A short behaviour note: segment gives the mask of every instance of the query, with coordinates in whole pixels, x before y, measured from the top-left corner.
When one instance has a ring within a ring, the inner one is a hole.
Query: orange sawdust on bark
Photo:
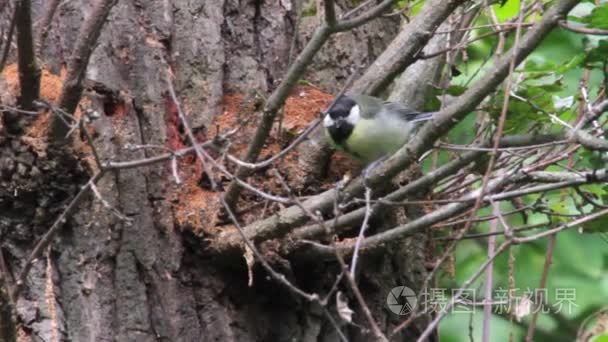
[[[277,121],[281,121],[280,125],[275,122],[272,134],[268,139],[258,159],[262,160],[281,150],[287,142],[283,135],[279,136],[277,130],[278,126],[291,137],[297,135],[306,128],[333,99],[332,95],[323,92],[316,88],[309,86],[296,86],[286,101],[283,111],[283,115],[277,115]],[[224,112],[216,116],[210,128],[210,135],[214,136],[217,132],[227,132],[235,128],[240,127],[239,131],[231,137],[231,153],[237,156],[243,156],[258,126],[261,113],[255,113],[253,106],[242,94],[227,94],[223,99]]]
[[[291,95],[287,100],[285,106],[285,114],[282,125],[285,130],[292,131],[304,130],[310,122],[319,117],[319,113],[325,109],[333,99],[333,95],[325,93],[316,88],[308,86],[300,86],[295,88]]]
[[[12,93],[17,94],[19,93],[19,82],[18,65],[16,64],[11,64],[6,66],[2,74],[2,75],[5,79]]]
[[[282,117],[276,120],[282,120],[280,135],[278,129],[279,125],[276,121],[272,131],[257,160],[265,160],[277,154],[299,135],[326,107],[334,97],[311,86],[297,86],[286,100]],[[199,187],[202,169],[200,172],[191,172],[183,184],[177,187],[174,204],[176,219],[180,226],[193,228],[197,232],[212,233],[219,229],[216,225],[222,223],[218,218],[222,209],[219,200],[220,192],[216,193]],[[223,134],[236,128],[239,130],[230,137],[229,153],[240,158],[244,156],[259,124],[262,109],[257,110],[254,102],[242,94],[225,94],[223,101],[223,112],[215,117],[213,123],[207,128],[206,137],[211,139],[218,134]],[[247,180],[250,184],[261,190],[281,196],[287,196],[280,182],[267,170],[260,170],[252,174]],[[243,222],[254,219],[253,214],[263,212],[268,214],[280,208],[275,204],[266,206],[258,196],[248,191],[243,191],[237,208],[241,209],[253,207],[260,209],[242,213]],[[282,174],[292,179],[300,177],[297,150],[292,150],[280,161],[275,162]],[[225,188],[231,180],[224,176],[220,183]],[[224,163],[231,172],[235,172],[235,165],[231,163]],[[167,124],[176,124],[170,118],[166,117]],[[222,224],[229,224],[224,216]],[[220,178],[220,173],[215,171],[216,178]],[[227,229],[230,225],[224,225],[221,229]]]
[[[217,222],[220,209],[219,197],[221,193],[203,189],[197,184],[196,178],[190,177],[186,182],[178,187],[177,198],[177,202],[174,206],[174,214],[177,225],[183,228],[190,229],[197,233],[211,234],[215,233],[214,228]]]
[[[47,111],[41,111],[36,118],[28,127],[26,132],[23,137],[23,140],[29,143],[37,153],[44,154],[47,145],[46,140],[50,123],[51,114]],[[65,69],[61,70],[60,75],[53,74],[47,69],[41,69],[40,97],[51,103],[56,103],[60,95],[62,87],[66,74]],[[6,81],[10,89],[15,95],[19,94],[20,89],[19,84],[19,73],[17,64],[9,64],[5,69],[2,74]]]

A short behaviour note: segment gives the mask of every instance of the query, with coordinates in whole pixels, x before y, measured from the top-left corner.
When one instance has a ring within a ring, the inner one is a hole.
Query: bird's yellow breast
[[[360,119],[354,128],[351,134],[345,141],[343,148],[347,152],[367,163],[377,160],[384,156],[389,155],[395,152],[406,143],[410,133],[409,123],[395,120]]]

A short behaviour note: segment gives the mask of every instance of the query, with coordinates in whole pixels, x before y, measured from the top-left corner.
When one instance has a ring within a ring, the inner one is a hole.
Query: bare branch
[[[337,22],[334,0],[324,0],[323,3],[324,3],[325,17],[325,22],[328,26],[333,27],[335,26]]]
[[[574,186],[608,181],[608,173],[606,169],[591,171],[581,174],[570,172],[529,172],[523,171],[513,174],[504,174],[489,182],[486,189],[487,195],[482,198],[484,202],[504,200],[530,194],[565,188]],[[451,217],[463,213],[472,207],[479,197],[482,189],[477,189],[446,205],[438,208],[424,216],[397,227],[367,238],[362,243],[362,249],[373,249],[396,241]],[[527,182],[532,181],[551,183],[528,188],[521,189],[489,195],[508,184],[517,184],[521,182]],[[346,255],[352,253],[353,245],[339,246],[341,253]],[[334,253],[329,249],[324,253],[326,257],[330,257]],[[538,234],[542,236],[547,236],[549,231]],[[513,242],[520,243],[515,237]],[[522,242],[529,242],[525,238]]]
[[[284,78],[275,91],[269,97],[264,107],[262,118],[244,158],[244,162],[248,163],[252,163],[256,161],[270,133],[277,113],[284,103],[293,87],[303,74],[305,70],[312,61],[314,57],[332,34],[359,26],[378,16],[389,7],[393,0],[387,0],[363,14],[359,17],[352,20],[357,21],[342,27],[343,22],[339,21],[334,22],[335,16],[335,11],[333,5],[333,0],[325,0],[326,17],[329,21],[322,24],[315,31],[309,41],[289,68]],[[233,208],[240,194],[240,190],[237,183],[231,183],[228,188],[225,195],[226,201]],[[248,176],[249,171],[246,167],[240,166],[235,173],[235,177],[244,180]]]
[[[206,154],[203,150],[198,144],[198,142],[183,111],[182,112],[181,106],[174,89],[169,71],[167,70],[166,78],[167,86],[170,95],[173,102],[176,107],[178,114],[180,120],[188,137],[188,139],[193,147],[196,154],[206,173],[211,185],[212,190],[217,191],[217,184],[214,176],[207,162],[208,159]]]
[[[272,236],[276,236],[301,222],[308,217],[304,211],[296,206],[284,210],[266,219],[256,222],[244,228],[247,232],[249,228],[251,233],[255,242]],[[442,179],[456,172],[481,155],[481,151],[472,151],[463,155],[458,159],[439,168],[397,190],[384,199],[392,201],[402,200],[408,195],[429,186]],[[524,146],[530,144],[537,144],[562,139],[560,135],[525,135],[505,137],[501,140],[501,146],[507,147]],[[335,223],[331,220],[329,227],[338,229],[360,223],[364,216],[365,210],[359,209],[338,217]],[[310,238],[326,232],[318,223],[297,229],[291,235],[297,239]],[[228,233],[217,240],[217,247],[219,251],[239,244],[239,237]],[[306,208],[314,208],[310,211],[316,211],[315,206],[320,207],[319,202],[314,198],[303,203]],[[320,195],[324,201],[326,196],[334,195],[329,205],[333,205],[335,194],[333,190]],[[380,212],[379,208],[375,206],[373,212]],[[300,213],[304,213],[304,217],[300,218]]]
[[[51,27],[52,20],[61,0],[49,0],[41,20],[36,26],[39,31],[38,36],[36,40],[36,48],[37,54],[39,57],[44,48],[44,45],[49,31]]]
[[[541,289],[546,288],[547,284],[549,269],[552,263],[554,250],[557,236],[553,234],[549,239],[547,246],[546,255],[540,282],[538,288]],[[534,335],[536,330],[536,324],[539,314],[541,310],[535,309],[532,314],[528,327],[527,334],[525,340],[527,342],[533,342]],[[543,297],[543,293],[542,291],[538,293],[539,297],[533,299],[536,307],[540,308],[543,306],[547,299]]]
[[[519,244],[531,242],[539,239],[553,235],[562,231],[568,229],[579,226],[584,223],[594,220],[603,216],[608,215],[608,208],[607,208],[588,215],[578,219],[572,221],[555,228],[544,231],[540,233],[529,236],[523,237],[513,237],[513,243]]]
[[[499,34],[503,34],[510,31],[515,30],[515,27],[508,26],[503,29],[482,34],[468,40],[452,46],[442,49],[438,51],[434,51],[427,53],[420,53],[416,58],[423,59],[429,59],[454,50],[458,50],[468,46],[476,41],[495,35]],[[524,26],[530,26],[533,24],[521,25]]]
[[[374,1],[372,0],[366,0],[357,5],[356,7],[340,15],[340,19],[343,20],[345,20],[349,18],[365,7],[369,5]]]
[[[8,58],[16,24],[17,15],[19,8],[16,4],[11,17],[9,26],[9,30],[7,34],[7,38],[5,42],[3,47],[2,56],[0,60],[0,72],[2,72],[6,64]]]
[[[356,267],[358,255],[359,250],[362,242],[365,236],[365,232],[368,226],[368,221],[372,214],[371,201],[371,194],[372,192],[370,188],[366,188],[365,197],[365,212],[363,221],[360,228],[359,234],[356,241],[353,253],[353,257],[352,257],[350,273],[352,274],[356,274]]]
[[[71,55],[68,62],[66,76],[58,102],[58,107],[71,114],[75,111],[76,107],[80,100],[83,89],[83,82],[90,57],[93,51],[104,24],[111,10],[118,0],[97,0],[90,15],[83,24]],[[62,141],[65,137],[69,129],[67,125],[56,117],[52,121],[50,134],[53,141]]]
[[[31,12],[31,4],[30,0],[21,0],[16,3],[17,12],[17,35],[18,57],[19,72],[20,94],[18,101],[20,107],[26,110],[34,109],[33,101],[39,98],[41,71],[37,63],[33,40]]]
[[[347,31],[353,29],[366,23],[370,21],[379,16],[390,8],[393,3],[393,0],[384,0],[383,2],[372,8],[366,12],[355,18],[348,20],[339,21],[335,26],[334,29],[339,32]]]
[[[5,342],[16,342],[17,340],[16,336],[17,332],[16,327],[16,317],[13,302],[10,297],[6,279],[6,274],[0,272],[0,341]]]
[[[58,217],[49,229],[37,243],[33,250],[27,258],[25,263],[21,271],[17,277],[11,297],[16,300],[24,286],[28,273],[36,260],[51,242],[55,235],[63,226],[85,197],[85,196],[94,184],[104,175],[105,171],[101,170],[94,175],[89,180],[80,190],[64,210]]]
[[[304,49],[296,58],[294,62],[290,67],[283,80],[275,91],[271,94],[266,103],[263,112],[262,119],[249,146],[244,158],[244,162],[251,163],[256,161],[269,135],[277,113],[285,101],[290,91],[304,72],[306,67],[311,63],[312,59],[331,35],[331,30],[328,25],[322,24],[316,30]],[[238,198],[240,191],[239,186],[232,182],[229,186],[225,194],[225,199],[229,206],[233,208]],[[235,176],[242,179],[246,178],[250,171],[244,167],[238,167],[235,173]]]
[[[228,159],[238,165],[253,170],[260,169],[269,166],[275,161],[281,158],[300,144],[320,125],[321,121],[333,107],[337,101],[346,91],[356,76],[356,73],[352,73],[348,80],[347,80],[338,94],[334,98],[334,99],[322,114],[322,119],[317,119],[310,123],[304,131],[285,148],[270,158],[258,163],[250,163],[240,160],[232,155],[228,155]]]
[[[372,171],[367,181],[373,188],[393,177],[400,171],[412,164],[432,145],[436,139],[447,132],[471,111],[505,79],[508,74],[511,60],[515,59],[515,64],[519,64],[544,38],[555,27],[558,20],[563,17],[578,2],[574,0],[563,0],[547,10],[542,20],[522,37],[520,47],[517,51],[511,50],[495,62],[495,66],[482,78],[451,104],[436,115],[435,119],[425,125],[413,139],[387,160]],[[248,236],[254,240],[283,235],[291,228],[306,221],[307,215],[296,205],[283,210],[268,218],[251,224],[244,228]],[[329,190],[304,202],[305,207],[314,212],[331,210],[335,196],[335,190]],[[362,178],[356,178],[344,191],[347,200],[362,193],[364,186]],[[240,243],[236,236],[229,236],[223,235],[217,246],[221,249]]]
[[[383,200],[394,201],[402,200],[406,196],[431,186],[438,181],[458,171],[482,155],[478,152],[474,151],[466,154],[455,160],[448,163],[420,178],[413,181],[383,198]],[[365,208],[360,208],[325,222],[326,228],[317,224],[313,224],[296,229],[288,236],[296,240],[309,239],[320,235],[340,232],[344,227],[349,227],[358,223],[365,217],[366,212]],[[382,202],[378,202],[371,210],[372,214],[380,212],[384,206]]]
[[[495,231],[497,232],[487,233],[466,234],[459,240],[470,239],[477,239],[484,238],[497,235],[504,235],[506,236],[508,232],[505,230]],[[541,223],[523,226],[517,227],[509,230],[510,233],[516,233],[541,228],[545,228],[551,224],[548,222]],[[456,240],[456,238],[450,237],[440,237],[435,240],[444,240],[451,241]]]
[[[128,161],[118,162],[108,162],[104,164],[104,168],[109,170],[114,169],[126,169],[146,166],[149,165],[169,160],[176,157],[181,157],[194,152],[196,147],[193,146],[185,148],[179,150],[162,154],[157,156],[151,157]],[[208,141],[203,143],[197,144],[200,148],[213,145],[215,141]]]
[[[586,132],[582,130],[571,130],[572,134],[575,140],[582,145],[587,148],[592,150],[603,151],[608,151],[608,141],[601,138],[597,138]]]
[[[436,328],[439,323],[447,314],[473,282],[477,279],[494,260],[499,255],[511,245],[511,241],[507,241],[499,246],[494,254],[487,258],[486,260],[472,276],[464,282],[448,303],[442,307],[442,310],[438,313],[430,324],[426,328],[420,336],[418,337],[417,342],[425,341]]]
[[[593,35],[608,35],[608,30],[598,29],[594,28],[590,28],[582,26],[575,26],[569,23],[565,20],[560,20],[559,22],[559,26],[567,30],[578,33]]]
[[[483,321],[482,322],[482,342],[490,342],[491,330],[492,306],[490,302],[492,298],[493,284],[493,262],[491,262],[486,270],[484,289]],[[491,235],[488,239],[487,244],[487,255],[489,259],[494,255],[496,246],[496,239],[495,235]],[[489,225],[489,233],[494,233],[496,232],[499,220],[496,218],[491,221]],[[499,205],[493,202],[492,206],[494,215],[501,215],[500,210],[501,210]]]
[[[284,275],[277,272],[272,268],[250,240],[245,236],[242,228],[232,211],[223,198],[220,199],[233,224],[243,239],[248,248],[252,251],[256,258],[268,273],[271,277],[294,293],[311,302],[319,302],[320,300],[318,294],[309,294],[303,291],[286,279]]]
[[[387,87],[406,67],[415,62],[416,57],[432,36],[434,32],[448,16],[452,13],[455,8],[466,1],[462,0],[431,0],[426,3],[421,11],[399,34],[391,43],[387,48],[357,81],[351,90],[355,93],[364,93],[372,95],[376,95]]]

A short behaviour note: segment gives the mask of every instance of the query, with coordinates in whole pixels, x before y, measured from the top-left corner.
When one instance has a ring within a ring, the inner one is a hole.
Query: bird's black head
[[[336,101],[335,105],[331,109],[328,114],[332,118],[330,119],[336,120],[340,118],[344,119],[349,116],[351,110],[357,103],[351,98],[345,95],[343,95]]]
[[[327,115],[324,120],[324,125],[327,131],[336,144],[343,145],[344,141],[350,136],[354,128],[354,121],[351,117],[351,111],[357,104],[354,100],[347,96],[342,95],[336,102]]]

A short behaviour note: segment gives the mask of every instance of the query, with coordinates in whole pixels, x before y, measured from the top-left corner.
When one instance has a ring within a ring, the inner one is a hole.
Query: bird
[[[432,119],[435,112],[421,112],[413,110],[400,103],[387,101],[372,96],[348,94],[340,96],[328,111],[323,120],[323,124],[326,136],[333,147],[345,152],[350,156],[368,165],[388,157],[409,141],[419,122],[426,121]]]

